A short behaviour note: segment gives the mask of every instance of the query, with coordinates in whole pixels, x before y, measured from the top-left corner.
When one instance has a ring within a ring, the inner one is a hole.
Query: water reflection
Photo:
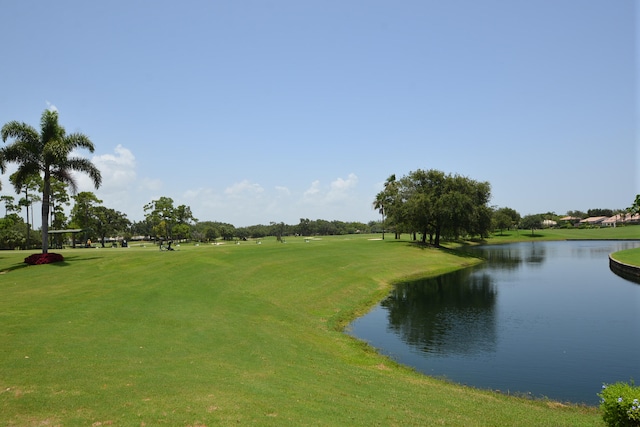
[[[597,394],[603,382],[611,383],[640,377],[640,288],[609,271],[608,253],[640,246],[640,242],[583,242],[532,242],[470,249],[474,255],[488,260],[483,265],[432,279],[398,285],[389,296],[367,315],[354,321],[350,326],[352,335],[365,340],[382,352],[429,375],[444,376],[454,381],[479,387],[542,396],[560,400],[597,405]]]
[[[428,353],[444,355],[459,354],[473,354],[493,351],[496,343],[495,306],[497,292],[488,274],[472,275],[471,270],[464,270],[431,279],[397,285],[394,290],[381,304],[388,312],[389,327],[399,334],[406,343]]]

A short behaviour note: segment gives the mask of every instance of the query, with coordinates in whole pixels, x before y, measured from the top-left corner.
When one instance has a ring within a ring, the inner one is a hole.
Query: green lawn
[[[506,231],[502,233],[496,233],[489,238],[486,242],[491,244],[518,241],[555,240],[582,239],[640,239],[640,225],[632,225],[630,226],[608,227],[585,229],[552,229],[534,230],[533,236],[531,230]]]
[[[0,252],[0,426],[122,426],[307,425],[598,426],[603,425],[598,409],[522,399],[451,384],[419,374],[377,354],[373,349],[341,332],[344,324],[385,296],[393,282],[406,278],[435,275],[480,262],[448,251],[417,247],[405,240],[370,240],[378,236],[338,237],[310,240],[289,237],[285,245],[266,238],[262,244],[186,245],[164,253],[153,247],[61,250],[65,263],[28,267],[21,261],[32,252]]]
[[[614,259],[626,264],[640,266],[640,247],[635,249],[630,249],[617,252],[612,255]]]

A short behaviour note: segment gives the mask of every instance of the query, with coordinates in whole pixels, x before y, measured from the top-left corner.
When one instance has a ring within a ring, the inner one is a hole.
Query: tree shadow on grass
[[[479,253],[475,252],[470,249],[476,246],[469,242],[459,241],[452,242],[451,240],[447,242],[455,243],[460,245],[460,247],[454,248],[449,248],[445,246],[441,245],[437,246],[433,244],[429,243],[425,243],[421,241],[414,241],[408,242],[404,241],[410,246],[422,250],[438,250],[459,257],[466,258],[483,259]]]
[[[4,274],[25,268],[30,267],[37,267],[40,265],[48,265],[58,267],[67,267],[76,262],[88,261],[97,259],[101,259],[98,256],[90,257],[68,256],[70,257],[64,257],[63,261],[47,263],[45,264],[33,265],[23,262],[16,264],[0,270],[0,274]]]
[[[31,266],[30,265],[25,263],[21,263],[19,264],[14,264],[14,265],[4,269],[0,270],[0,274],[5,274],[17,270]]]
[[[532,239],[541,238],[545,236],[541,234],[537,234],[533,233],[535,234],[522,234],[523,237],[526,237]]]

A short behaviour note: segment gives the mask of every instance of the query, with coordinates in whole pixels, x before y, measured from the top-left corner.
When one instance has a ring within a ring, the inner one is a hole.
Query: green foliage
[[[587,212],[587,216],[590,217],[594,217],[603,216],[610,217],[614,215],[614,211],[611,209],[595,208],[593,209],[589,209]]]
[[[95,231],[97,219],[96,207],[103,202],[99,199],[93,192],[81,192],[73,196],[75,203],[71,211],[71,216],[73,224],[78,228],[88,230],[89,234],[89,237],[96,237],[91,234]]]
[[[634,202],[631,207],[628,208],[627,211],[632,214],[636,214],[640,213],[640,194],[638,194],[635,199]]]
[[[531,230],[531,234],[534,235],[534,230],[543,228],[542,227],[543,216],[539,214],[532,215],[528,215],[523,218],[520,224],[521,228]]]
[[[190,207],[183,205],[174,208],[174,199],[167,197],[161,197],[157,200],[155,200],[144,206],[145,216],[145,220],[151,227],[152,232],[154,236],[167,239],[178,238],[186,238],[185,235],[189,233],[188,227],[197,220],[193,216]],[[180,226],[176,230],[175,226]]]
[[[491,211],[488,205],[491,190],[489,182],[479,182],[463,176],[449,174],[436,170],[423,171],[419,169],[396,181],[394,174],[388,179],[384,190],[377,195],[373,205],[387,215],[387,222],[393,225],[397,233],[401,230],[412,233],[421,233],[423,244],[428,237],[438,247],[442,236],[454,238],[464,235],[478,235],[486,238],[491,227]]]
[[[131,223],[126,217],[126,215],[113,209],[102,206],[96,206],[94,209],[95,220],[94,218],[94,229],[101,241],[103,248],[104,246],[105,238],[108,236],[115,236],[124,233]]]
[[[51,191],[51,185],[54,178],[69,185],[75,190],[76,186],[72,171],[87,173],[97,189],[101,183],[101,173],[87,158],[72,156],[76,149],[84,148],[93,153],[94,149],[93,144],[86,135],[79,133],[66,134],[65,130],[58,122],[58,112],[51,110],[45,110],[41,116],[40,132],[28,124],[15,121],[8,122],[2,128],[0,132],[3,141],[14,140],[8,145],[3,147],[0,151],[0,168],[4,170],[4,163],[16,163],[18,167],[16,172],[12,176],[12,181],[17,192],[21,191],[22,187],[35,179],[42,180],[42,253],[48,253],[48,235]]]
[[[599,395],[601,399],[600,410],[601,408],[603,418],[607,425],[613,427],[636,427],[640,426],[640,388],[628,383],[619,382],[611,385],[605,384]]]

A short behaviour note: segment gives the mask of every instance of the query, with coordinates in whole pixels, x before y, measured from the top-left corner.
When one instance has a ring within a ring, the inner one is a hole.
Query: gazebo
[[[63,234],[71,233],[72,235],[72,247],[75,248],[75,235],[78,233],[84,232],[86,230],[84,229],[65,229],[63,230],[50,230],[49,229],[48,234],[52,235]]]

